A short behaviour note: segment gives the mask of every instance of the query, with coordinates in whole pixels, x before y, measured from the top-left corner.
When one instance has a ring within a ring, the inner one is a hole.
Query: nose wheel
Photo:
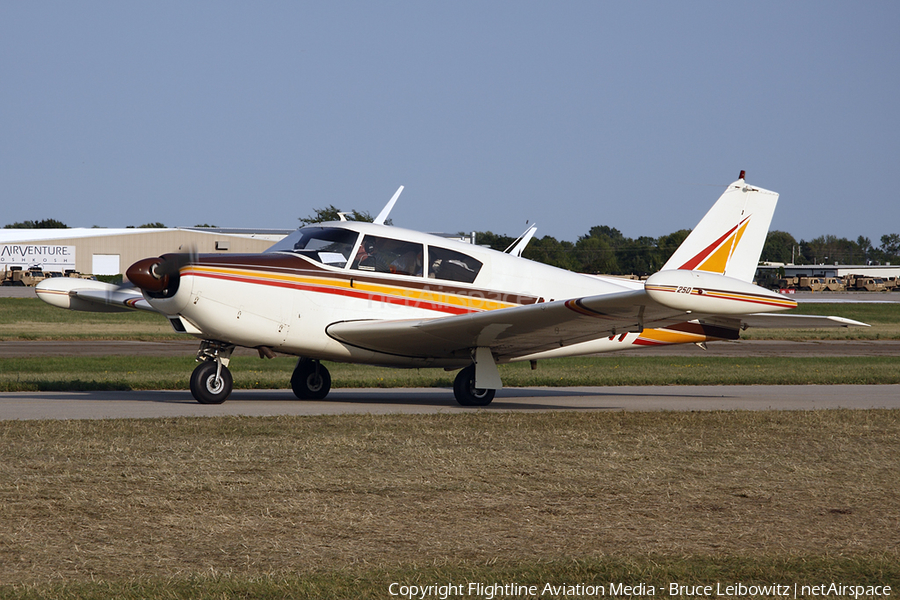
[[[221,404],[228,398],[233,388],[233,378],[228,368],[217,361],[206,361],[197,366],[193,372],[190,381],[190,388],[193,396],[200,404]]]
[[[200,364],[194,369],[190,379],[190,388],[193,396],[200,404],[221,404],[227,399],[233,389],[233,378],[228,368],[229,362],[235,346],[222,342],[204,340],[198,350],[197,359]]]
[[[330,391],[331,379],[329,371],[318,361],[306,359],[300,359],[291,377],[291,386],[296,398],[303,400],[320,400],[325,398]]]

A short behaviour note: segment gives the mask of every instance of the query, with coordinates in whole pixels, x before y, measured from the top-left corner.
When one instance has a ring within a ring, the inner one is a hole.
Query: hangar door
[[[120,266],[120,255],[116,254],[92,254],[92,269],[91,274],[96,275],[117,275],[121,273]]]

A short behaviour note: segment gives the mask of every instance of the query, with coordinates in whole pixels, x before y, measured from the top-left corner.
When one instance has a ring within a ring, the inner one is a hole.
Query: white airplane
[[[202,339],[190,385],[195,400],[208,405],[226,401],[234,384],[227,365],[237,346],[258,349],[261,357],[272,357],[276,352],[300,357],[291,379],[292,390],[299,399],[322,399],[330,392],[331,378],[321,360],[411,368],[461,369],[454,382],[454,395],[461,406],[486,406],[503,385],[496,365],[663,345],[739,339],[739,332],[748,327],[788,327],[867,326],[860,322],[834,317],[769,314],[798,306],[795,301],[751,283],[779,194],[746,184],[742,171],[659,272],[642,281],[579,274],[521,258],[522,242],[503,252],[383,224],[403,188],[399,189],[373,223],[342,221],[304,226],[263,253],[250,255],[170,254],[138,261],[125,272],[133,287],[62,278],[47,279],[36,287],[40,299],[67,309],[97,311],[145,310],[164,314],[176,331]],[[535,233],[531,228],[523,236],[524,244]]]

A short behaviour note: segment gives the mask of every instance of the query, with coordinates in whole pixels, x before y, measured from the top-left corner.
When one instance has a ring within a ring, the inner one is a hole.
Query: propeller
[[[142,290],[152,293],[161,293],[168,289],[174,277],[177,285],[177,278],[182,268],[196,261],[197,251],[192,247],[188,252],[168,253],[158,257],[147,258],[136,262],[127,269],[125,274],[129,281]]]

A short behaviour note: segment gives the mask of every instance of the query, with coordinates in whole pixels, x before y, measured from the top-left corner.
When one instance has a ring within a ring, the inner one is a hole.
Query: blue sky
[[[488,230],[517,236],[529,220],[538,224],[539,233],[573,241],[594,225],[613,225],[629,236],[658,236],[695,225],[728,183],[746,168],[749,182],[782,194],[772,227],[806,239],[826,234],[852,238],[900,232],[900,204],[892,182],[900,164],[900,34],[900,3],[892,2],[389,2],[34,2],[0,3],[0,224],[53,217],[73,226],[121,227],[159,221],[173,227],[208,223],[231,227],[292,228],[315,208],[329,205],[377,213],[400,184],[407,186],[392,215],[395,225],[431,231]]]

